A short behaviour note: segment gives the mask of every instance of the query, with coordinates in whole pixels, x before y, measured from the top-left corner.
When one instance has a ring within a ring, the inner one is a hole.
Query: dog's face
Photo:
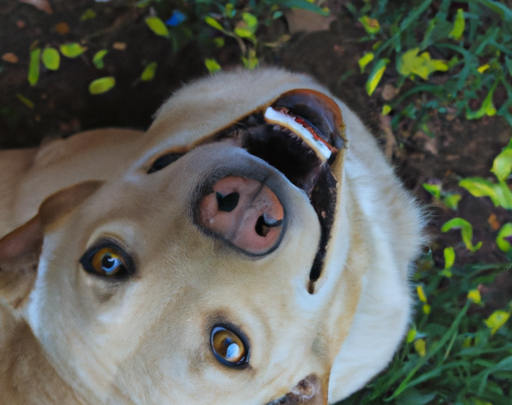
[[[358,303],[364,270],[344,269],[354,232],[343,190],[345,143],[343,117],[336,103],[315,90],[315,85],[298,76],[289,76],[282,89],[249,84],[247,91],[258,93],[243,102],[224,101],[222,94],[215,94],[215,82],[203,91],[202,82],[179,93],[163,110],[142,142],[140,159],[123,175],[105,183],[83,183],[51,196],[40,209],[38,224],[45,236],[36,277],[26,308],[26,317],[59,374],[82,396],[96,403],[179,404],[294,404],[299,403],[326,404],[330,370],[348,332]],[[18,244],[34,251],[34,225],[16,233]],[[364,244],[351,246],[351,255],[363,255]],[[281,121],[289,118],[302,124],[296,128]],[[308,135],[320,135],[323,140],[308,139]],[[192,120],[189,115],[192,108],[198,109]],[[225,86],[241,87],[236,81]]]

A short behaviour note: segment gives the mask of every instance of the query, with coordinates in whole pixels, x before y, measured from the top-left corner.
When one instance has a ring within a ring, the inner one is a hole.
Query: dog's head
[[[271,70],[255,74],[229,74],[198,82],[178,92],[160,111],[155,122],[140,143],[140,159],[122,176],[104,183],[86,182],[58,192],[43,203],[37,217],[0,241],[0,266],[10,278],[0,285],[11,306],[19,306],[58,373],[82,396],[93,403],[180,404],[326,404],[330,371],[350,328],[358,304],[366,262],[365,229],[357,229],[357,214],[344,190],[345,124],[339,106],[318,86],[307,77]]]

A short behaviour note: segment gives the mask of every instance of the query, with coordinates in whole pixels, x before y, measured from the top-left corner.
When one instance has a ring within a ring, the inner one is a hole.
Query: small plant
[[[489,197],[495,206],[499,206],[512,211],[512,192],[509,188],[506,182],[512,171],[512,139],[510,142],[494,160],[492,170],[498,181],[499,182],[495,183],[480,177],[467,178],[460,181],[459,185],[467,190],[473,195],[477,197]]]
[[[418,301],[416,315],[404,343],[385,372],[361,390],[337,405],[389,404],[398,405],[446,404],[475,405],[487,404],[498,405],[509,405],[512,392],[512,331],[508,325],[512,309],[512,300],[506,308],[493,311],[487,317],[480,308],[486,308],[485,298],[480,294],[486,283],[492,282],[498,274],[508,269],[510,265],[456,265],[453,249],[447,248],[445,269],[440,271],[436,268],[430,255],[426,255],[419,263],[419,268],[414,277]]]
[[[265,48],[272,49],[287,41],[287,35],[276,38],[262,39],[267,28],[277,19],[281,18],[285,10],[293,8],[305,9],[325,15],[329,13],[328,9],[320,7],[315,1],[299,0],[269,0],[238,2],[234,0],[224,1],[207,0],[196,2],[179,2],[176,7],[172,9],[171,3],[160,0],[143,0],[137,4],[141,7],[152,5],[157,11],[158,17],[147,17],[146,22],[155,34],[169,38],[173,43],[175,50],[192,39],[202,43],[206,53],[210,53],[205,60],[205,64],[209,71],[213,73],[220,69],[220,65],[212,58],[213,50],[226,46],[228,40],[236,41],[240,52],[240,60],[245,68],[252,69],[258,66],[260,58]]]
[[[463,2],[444,0],[437,2],[430,0],[407,2],[388,7],[387,0],[368,0],[360,10],[350,3],[346,6],[363,25],[368,35],[360,40],[372,43],[372,49],[359,60],[361,70],[369,70],[367,89],[369,96],[375,91],[386,70],[394,75],[396,88],[400,89],[398,96],[385,108],[385,112],[395,111],[392,122],[393,129],[406,117],[417,120],[417,126],[423,126],[429,117],[427,112],[434,110],[446,115],[461,115],[468,119],[480,118],[484,116],[501,115],[512,125],[512,10],[500,2],[492,0],[467,0]],[[497,109],[494,103],[497,93],[507,95],[499,100],[501,104]],[[419,93],[431,95],[420,103],[415,102]]]
[[[395,131],[404,120],[414,123],[411,132],[420,129],[432,136],[426,124],[434,111],[449,119],[459,116],[469,120],[495,115],[502,116],[512,126],[512,11],[501,2],[492,0],[439,1],[423,0],[390,3],[386,0],[365,0],[359,8],[350,2],[345,5],[368,34],[359,41],[369,44],[367,51],[359,60],[360,72],[367,72],[366,89],[369,96],[377,94],[382,81],[394,87],[396,95],[383,104],[382,115],[392,115],[391,126]],[[485,284],[494,282],[497,275],[510,269],[512,260],[512,223],[508,222],[501,226],[496,238],[496,245],[510,261],[502,264],[458,264],[454,248],[450,246],[443,248],[444,268],[437,269],[430,253],[420,260],[413,280],[417,297],[417,311],[405,342],[385,372],[360,391],[338,405],[393,404],[399,405],[446,404],[469,405],[508,405],[512,396],[512,332],[509,319],[512,312],[512,301],[503,308],[489,310]],[[512,193],[507,183],[512,171],[512,140],[496,158],[491,171],[497,177],[495,181],[478,177],[463,179],[458,184],[477,197],[489,197],[495,205],[512,210]],[[480,241],[473,244],[473,228],[469,222],[461,218],[452,218],[441,227],[442,232],[460,229],[463,244],[474,253],[483,245]],[[455,211],[461,195],[443,189],[441,182],[432,181],[422,186],[436,199]]]
[[[444,191],[440,182],[426,183],[422,184],[423,188],[431,194],[436,200],[440,201],[449,208],[453,210],[457,210],[459,202],[461,198],[461,194]]]
[[[149,10],[145,21],[146,25],[155,35],[167,38],[172,44],[174,52],[193,40],[200,44],[206,56],[204,65],[212,74],[222,68],[213,57],[214,51],[227,45],[227,40],[235,41],[240,51],[240,60],[245,68],[252,69],[258,66],[259,60],[265,49],[273,49],[286,41],[289,37],[285,35],[278,38],[270,38],[262,39],[267,28],[277,19],[281,18],[285,10],[297,7],[326,15],[330,12],[311,0],[273,0],[251,1],[243,3],[232,0],[227,1],[205,0],[193,2],[158,0],[143,0],[136,3],[136,7]],[[28,74],[28,80],[31,86],[35,86],[39,81],[42,63],[47,70],[59,71],[61,55],[67,58],[76,58],[84,54],[88,48],[79,42],[61,44],[57,49],[47,46],[42,50],[37,40],[30,48],[30,60]],[[108,76],[99,78],[90,83],[89,91],[92,95],[105,93],[115,86],[115,78]],[[158,67],[157,62],[149,61],[141,72],[140,81],[149,81],[154,78]],[[108,54],[107,50],[103,49],[92,55],[92,62],[97,69],[102,70],[104,66],[103,58]],[[85,21],[96,17],[96,13],[90,9],[85,11],[80,20]]]

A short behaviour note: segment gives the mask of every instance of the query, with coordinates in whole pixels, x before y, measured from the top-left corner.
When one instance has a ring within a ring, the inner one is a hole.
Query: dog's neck
[[[47,359],[42,348],[33,334],[28,324],[21,318],[13,314],[10,309],[0,302],[0,403],[12,405],[53,404],[57,403],[71,405],[76,405],[86,403],[77,397],[69,385],[62,380]]]

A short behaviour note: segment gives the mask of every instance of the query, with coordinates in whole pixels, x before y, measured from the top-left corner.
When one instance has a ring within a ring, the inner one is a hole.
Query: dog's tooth
[[[267,107],[264,116],[266,122],[280,125],[288,129],[301,138],[308,146],[312,148],[320,159],[324,162],[328,160],[331,156],[332,152],[325,143],[315,138],[310,131],[298,122],[295,117],[289,115],[277,110],[272,107]]]

